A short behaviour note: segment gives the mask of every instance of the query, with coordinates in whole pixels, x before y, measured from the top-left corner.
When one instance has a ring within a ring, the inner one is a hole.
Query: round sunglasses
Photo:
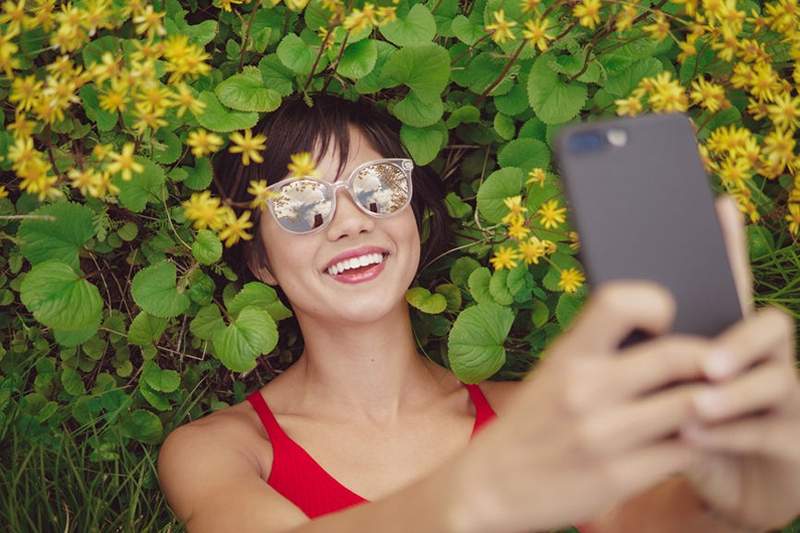
[[[384,218],[392,216],[409,204],[412,194],[412,180],[413,160],[406,158],[383,158],[362,163],[353,170],[346,180],[335,182],[324,181],[311,176],[289,177],[269,186],[268,190],[276,194],[267,201],[271,214],[281,227],[288,232],[295,234],[307,234],[322,230],[330,223],[336,210],[336,193],[340,187],[344,187],[360,210],[369,215],[378,218]]]

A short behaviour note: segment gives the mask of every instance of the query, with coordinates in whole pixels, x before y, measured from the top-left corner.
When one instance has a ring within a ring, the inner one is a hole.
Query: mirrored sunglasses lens
[[[396,165],[388,163],[380,163],[363,167],[353,179],[353,188],[357,201],[367,210],[377,214],[386,215],[393,213],[404,207],[409,199],[409,184],[405,172]]]
[[[307,232],[322,225],[330,212],[332,203],[327,190],[323,184],[311,180],[298,179],[289,182],[281,187],[279,191],[280,195],[272,200],[272,205],[276,218],[285,229],[295,232]]]

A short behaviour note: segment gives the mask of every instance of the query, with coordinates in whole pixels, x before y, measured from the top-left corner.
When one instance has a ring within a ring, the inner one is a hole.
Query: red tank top
[[[273,448],[273,460],[270,474],[267,481],[270,486],[298,507],[311,519],[370,501],[342,485],[326,471],[298,444],[283,431],[267,404],[264,398],[258,389],[246,397],[254,408],[266,430]],[[476,416],[471,436],[497,416],[477,384],[465,384],[472,402],[476,409]],[[581,533],[590,533],[586,526],[580,526]]]

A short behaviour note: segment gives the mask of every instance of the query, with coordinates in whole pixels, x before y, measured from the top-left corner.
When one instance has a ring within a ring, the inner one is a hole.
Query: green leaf
[[[404,17],[399,17],[379,28],[379,30],[386,39],[399,47],[418,45],[421,43],[432,41],[436,33],[436,24],[433,16],[430,11],[424,4],[416,3],[413,6]]]
[[[427,43],[420,45],[407,46],[393,52],[384,66],[382,72],[382,76],[386,83],[386,87],[391,87],[401,84],[405,84],[415,91],[421,99],[429,101],[437,97],[441,94],[448,82],[450,70],[450,58],[446,49],[436,44]]]
[[[79,373],[74,368],[66,367],[62,370],[61,377],[61,383],[67,393],[73,396],[83,396],[86,392],[85,386]]]
[[[604,86],[605,90],[609,93],[620,98],[628,96],[636,87],[643,78],[656,75],[663,70],[661,62],[651,56],[640,61],[635,62],[615,75],[609,77]]]
[[[491,173],[481,186],[477,195],[477,208],[480,214],[490,223],[499,223],[508,212],[508,208],[504,205],[504,198],[520,194],[523,184],[523,175],[521,169],[514,167],[507,167]]]
[[[236,294],[227,306],[228,312],[235,317],[247,306],[252,306],[267,311],[274,321],[278,321],[292,316],[292,312],[281,302],[275,290],[270,286],[262,282],[254,281],[245,284],[240,292]]]
[[[480,121],[480,111],[474,105],[465,105],[456,109],[450,114],[445,123],[448,129],[452,129],[463,123],[476,123]]]
[[[140,156],[135,156],[134,160],[143,166],[143,172],[139,174],[134,173],[131,180],[125,181],[119,173],[112,178],[112,183],[120,189],[119,198],[122,205],[136,213],[142,212],[148,203],[160,205],[166,193],[164,185],[166,180],[163,168],[152,161]]]
[[[512,294],[508,288],[507,281],[509,271],[505,269],[501,269],[495,271],[489,281],[489,291],[493,299],[499,304],[507,306],[512,304],[514,300]]]
[[[198,232],[194,242],[192,244],[192,254],[199,263],[205,265],[210,265],[219,261],[222,256],[222,243],[215,233],[209,230],[201,229]]]
[[[216,86],[215,92],[221,103],[226,106],[239,111],[252,112],[269,112],[277,109],[281,102],[281,96],[277,91],[264,86],[260,70],[253,66],[247,66],[242,73],[234,74]]]
[[[518,115],[529,109],[529,103],[525,88],[521,83],[515,83],[508,93],[494,97],[494,102],[498,111],[504,114],[511,116]]]
[[[201,92],[198,98],[206,107],[199,115],[195,114],[196,119],[200,125],[209,130],[216,132],[229,132],[251,128],[258,122],[258,113],[254,112],[242,112],[229,110],[222,106],[217,97],[213,92],[207,90]]]
[[[78,330],[99,324],[102,318],[103,301],[97,287],[81,277],[68,265],[57,260],[48,260],[35,265],[23,278],[20,288],[20,297],[22,302],[39,322],[49,327],[64,330]]]
[[[284,65],[295,73],[304,76],[309,74],[313,65],[315,57],[315,50],[295,33],[289,33],[283,37],[276,50],[277,56]]]
[[[93,211],[85,205],[69,202],[58,202],[43,206],[28,213],[31,217],[22,220],[16,235],[20,241],[20,250],[24,257],[33,265],[52,259],[56,259],[76,269],[80,267],[78,256],[80,250],[95,233],[93,222]],[[53,217],[51,220],[37,217]]]
[[[123,241],[129,242],[135,239],[138,234],[138,227],[135,222],[129,221],[120,227],[116,232]]]
[[[137,389],[145,400],[153,407],[163,412],[168,410],[171,408],[169,401],[165,398],[163,394],[153,389],[144,381],[140,379]],[[127,366],[131,366],[129,361],[125,369],[127,371]]]
[[[471,46],[485,33],[483,27],[471,23],[469,19],[462,14],[458,14],[453,20],[451,25],[451,29],[457,38],[464,43]]]
[[[148,385],[157,391],[168,393],[177,390],[180,384],[180,378],[177,372],[173,370],[166,370],[162,369],[153,361],[147,361],[143,364],[141,376]]]
[[[96,123],[99,131],[110,131],[117,124],[118,115],[101,108],[99,104],[99,98],[93,84],[87,84],[80,88],[79,94],[83,102],[83,106],[87,117],[92,121]]]
[[[550,316],[550,311],[546,304],[537,299],[533,301],[533,305],[531,319],[534,326],[538,327],[542,327],[548,320]]]
[[[238,317],[227,327],[214,333],[212,338],[215,356],[230,370],[237,372],[245,372],[255,367],[255,360],[259,355],[270,352],[277,343],[278,336],[276,324],[267,312],[252,305],[241,310]]]
[[[288,96],[292,94],[293,90],[293,86],[294,74],[292,70],[283,65],[275,52],[265,56],[259,61],[258,66],[262,79],[264,85],[279,93],[282,96]]]
[[[174,163],[180,156],[182,149],[182,145],[180,140],[176,134],[165,127],[163,127],[157,130],[153,143],[153,152],[152,157],[158,163],[166,165]]]
[[[769,230],[760,225],[752,224],[748,224],[746,228],[749,256],[751,261],[774,252],[775,247],[773,237]]]
[[[549,167],[551,158],[551,151],[545,143],[536,139],[524,137],[514,140],[504,145],[498,152],[498,163],[503,167],[518,167],[521,171],[526,176],[531,169],[538,167],[545,169]]]
[[[472,206],[465,202],[453,192],[449,192],[445,198],[445,204],[449,215],[453,218],[459,219],[468,217],[472,215]]]
[[[474,300],[479,303],[493,303],[495,302],[491,294],[489,286],[491,278],[491,271],[486,267],[479,267],[472,271],[469,276],[467,282],[470,293]]]
[[[343,76],[354,80],[358,79],[370,73],[375,66],[378,54],[376,41],[372,39],[365,39],[348,45],[344,52],[338,65],[336,71]]]
[[[437,96],[430,100],[426,100],[420,97],[421,96],[412,90],[401,100],[390,107],[391,112],[404,123],[410,126],[420,128],[431,126],[441,119],[444,109],[442,100]]]
[[[187,295],[182,292],[178,292],[176,285],[176,266],[168,260],[163,260],[155,264],[140,270],[134,277],[132,282],[131,293],[136,304],[148,313],[160,318],[170,318],[180,315],[188,308],[190,301]]]
[[[123,417],[121,427],[122,433],[126,436],[146,443],[155,444],[160,441],[163,431],[163,426],[158,416],[151,412],[143,409],[137,409]]]
[[[446,130],[440,125],[436,125],[423,128],[417,128],[404,123],[400,130],[400,138],[404,145],[409,151],[416,164],[420,166],[426,165],[435,159],[446,139]]]
[[[131,344],[142,346],[156,342],[164,332],[167,326],[168,319],[154,316],[142,310],[132,321],[128,333],[128,342]]]
[[[481,264],[476,260],[471,257],[463,256],[455,260],[450,268],[449,277],[453,283],[460,287],[466,287],[469,276],[476,269],[480,268]]]
[[[462,311],[454,322],[448,337],[448,356],[450,367],[461,381],[467,383],[478,383],[493,375],[505,364],[506,352],[503,344],[514,320],[514,314],[510,309],[493,303],[479,303]]]
[[[515,136],[516,130],[514,121],[509,117],[501,113],[497,113],[494,117],[493,124],[495,130],[502,139],[509,140]]]
[[[455,284],[449,283],[439,284],[434,291],[444,296],[447,302],[446,310],[450,312],[457,312],[461,309],[462,299],[461,290]]]
[[[550,67],[551,53],[549,52],[538,56],[531,69],[527,87],[529,100],[538,118],[547,124],[559,124],[568,121],[578,115],[586,100],[587,94],[586,86],[578,82],[565,83]]]
[[[556,308],[556,317],[561,327],[565,329],[569,326],[573,319],[580,309],[585,298],[581,295],[577,294],[570,294],[565,292],[560,295]]]
[[[562,252],[556,252],[550,256],[551,264],[542,280],[544,287],[551,291],[558,292],[563,291],[558,286],[561,274],[561,270],[572,268],[583,271],[581,266],[577,259]]]
[[[213,169],[209,158],[204,157],[197,159],[194,167],[182,167],[187,171],[188,175],[183,184],[190,189],[196,191],[201,191],[207,188],[213,178]]]
[[[223,320],[218,306],[213,303],[200,308],[194,318],[190,323],[190,331],[198,338],[202,340],[211,340],[216,331],[224,329],[226,326]]]
[[[414,307],[428,314],[437,314],[441,313],[446,309],[447,303],[446,298],[441,294],[431,294],[429,290],[423,287],[414,287],[407,290],[405,294],[406,301]]]

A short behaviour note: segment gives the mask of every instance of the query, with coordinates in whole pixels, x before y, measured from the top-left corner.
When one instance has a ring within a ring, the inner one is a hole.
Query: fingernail
[[[707,357],[704,362],[704,372],[709,378],[716,379],[721,379],[730,375],[735,369],[733,354],[729,350],[719,348],[712,351]]]

